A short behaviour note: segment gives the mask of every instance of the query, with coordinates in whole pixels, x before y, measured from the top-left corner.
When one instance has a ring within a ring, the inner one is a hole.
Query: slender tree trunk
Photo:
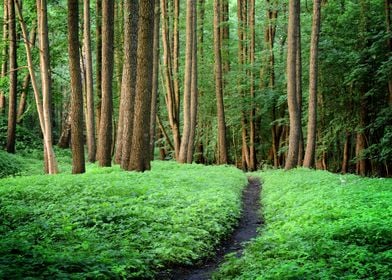
[[[286,170],[291,169],[297,166],[299,145],[300,131],[301,127],[299,109],[296,92],[297,88],[296,69],[297,44],[298,40],[297,37],[299,33],[298,30],[298,12],[299,0],[294,0],[289,2],[289,11],[288,34],[287,59],[287,94],[290,123],[289,142],[289,147],[285,167]]]
[[[175,102],[177,110],[176,109],[177,114],[176,119],[177,119],[179,120],[180,100],[179,75],[179,56],[180,52],[179,29],[179,25],[180,5],[180,1],[178,0],[173,0],[174,7],[173,22],[173,50],[172,48],[173,54],[172,53],[173,59],[173,78],[174,76],[173,82],[174,88]]]
[[[138,42],[137,57],[137,70],[136,87],[134,128],[132,142],[132,153],[130,159],[130,170],[141,171],[150,170],[150,153],[148,152],[150,149],[150,118],[151,100],[152,82],[153,48],[154,30],[154,0],[140,1],[139,10]]]
[[[255,0],[249,0],[249,20],[250,42],[249,50],[250,66],[251,66],[250,73],[250,88],[251,106],[249,128],[250,128],[249,137],[249,170],[252,171],[256,170],[257,163],[256,158],[256,151],[255,147],[256,135],[255,121],[256,117],[256,112],[254,98],[255,100],[255,79],[254,75],[255,55]]]
[[[51,125],[50,114],[50,103],[48,103],[48,97],[44,95],[49,93],[42,88],[42,92],[44,103],[41,99],[36,77],[34,71],[31,47],[31,43],[28,39],[26,24],[25,25],[18,0],[15,3],[22,31],[24,43],[26,51],[27,60],[29,72],[31,77],[31,81],[33,88],[41,130],[44,138],[44,156],[47,160],[47,168],[45,171],[50,174],[54,174],[58,172],[55,156],[52,145]],[[42,43],[45,47],[45,39],[47,41],[47,35],[46,8],[46,2],[43,3],[43,9],[41,9],[41,3],[37,2],[39,9],[37,10],[45,16],[39,16],[38,32],[43,41]],[[49,62],[48,57],[39,60],[41,62]],[[45,49],[41,49],[40,56],[45,55]],[[45,78],[41,77],[42,82]],[[47,70],[50,67],[46,66]]]
[[[69,148],[70,144],[71,128],[71,113],[70,115],[69,111],[64,119],[64,122],[62,126],[62,131],[57,145],[59,146],[57,147],[64,149]]]
[[[197,119],[198,97],[198,70],[197,64],[198,66],[197,51],[197,8],[195,3],[193,19],[193,37],[192,60],[192,74],[191,89],[191,93],[190,124],[190,131],[188,147],[187,156],[187,163],[192,163],[193,159],[195,138],[196,132]]]
[[[91,36],[90,17],[90,0],[84,0],[84,23],[83,27],[84,27],[83,39],[85,55],[86,65],[86,74],[85,72],[86,79],[85,84],[86,82],[86,134],[87,138],[88,158],[89,162],[95,162],[96,154],[95,128],[94,107],[93,73],[92,62]]]
[[[134,113],[135,91],[137,67],[138,28],[138,12],[139,6],[138,1],[126,0],[124,8],[125,8],[124,35],[124,59],[122,77],[120,112],[120,119],[118,132],[119,132],[118,139],[122,137],[120,143],[117,147],[117,156],[121,163],[121,167],[125,170],[129,170],[129,161],[131,153],[133,129],[134,125]],[[122,124],[122,131],[121,133],[120,126]]]
[[[304,140],[302,128],[302,71],[302,51],[301,36],[300,7],[300,1],[297,4],[297,20],[298,24],[297,33],[297,40],[296,63],[296,91],[299,119],[301,125],[299,131],[298,157],[297,162],[297,166],[302,166],[304,155]]]
[[[228,160],[227,157],[226,134],[226,128],[224,108],[223,97],[223,84],[222,73],[221,52],[220,45],[221,47],[220,38],[220,14],[219,16],[220,9],[220,5],[219,0],[214,0],[214,50],[215,64],[214,68],[215,76],[215,89],[217,106],[218,140],[218,155],[217,164],[226,164]]]
[[[163,58],[165,83],[166,93],[165,99],[167,108],[169,121],[171,128],[173,136],[173,140],[175,149],[175,158],[178,159],[179,157],[180,146],[181,140],[180,141],[179,122],[179,108],[177,104],[174,88],[172,66],[171,50],[169,40],[169,29],[168,22],[167,5],[166,0],[161,0],[162,26],[162,36]]]
[[[181,163],[187,163],[187,156],[189,140],[191,121],[191,94],[192,76],[192,72],[193,36],[193,32],[194,0],[187,0],[186,29],[186,38],[185,61],[184,90],[183,113],[184,123],[179,156],[178,161]]]
[[[96,3],[96,92],[97,96],[96,113],[96,126],[97,136],[99,137],[100,133],[99,128],[100,130],[101,109],[102,97],[102,0],[97,0]],[[96,152],[96,159],[98,159],[98,149]]]
[[[320,18],[321,0],[314,0],[313,7],[313,17],[312,30],[311,43],[309,73],[309,102],[308,121],[307,138],[306,151],[304,161],[304,167],[311,168],[315,166],[316,146],[317,118],[317,96],[318,64],[318,47],[320,28]]]
[[[112,114],[113,110],[112,89],[112,83],[114,63],[114,8],[114,1],[103,1],[102,4],[102,94],[101,109],[100,126],[98,140],[98,158],[100,166],[111,166],[112,131]]]
[[[159,54],[159,43],[160,35],[159,37],[160,25],[160,1],[156,0],[155,3],[155,9],[154,28],[154,32],[153,51],[154,49],[153,58],[153,70],[152,93],[151,108],[150,131],[150,142],[151,160],[154,160],[154,151],[156,136],[156,121],[157,117],[158,95],[158,89],[159,61],[160,63]]]
[[[4,78],[6,76],[8,63],[8,42],[7,44],[8,38],[8,1],[4,0],[3,11],[4,15],[3,16],[3,47],[2,54],[3,60],[1,65],[1,69],[0,78]],[[6,101],[5,95],[3,91],[1,89],[0,94],[0,114],[4,114],[5,113]]]
[[[79,45],[79,34],[78,30],[79,8],[78,0],[68,0],[68,41],[69,63],[71,82],[71,131],[72,143],[71,141],[72,149],[72,173],[74,174],[85,173],[84,143],[83,128],[83,92],[81,76]],[[88,82],[86,82],[86,86],[89,87]]]
[[[8,0],[8,24],[9,46],[9,64],[10,68],[9,79],[9,105],[8,116],[7,139],[7,152],[11,153],[15,153],[16,129],[16,119],[17,111],[16,113],[17,103],[17,43],[16,32],[15,11],[14,0]]]

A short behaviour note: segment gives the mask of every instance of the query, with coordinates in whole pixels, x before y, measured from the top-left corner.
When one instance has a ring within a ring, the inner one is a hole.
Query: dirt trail
[[[256,178],[248,178],[249,183],[243,192],[243,212],[238,225],[230,237],[223,241],[221,245],[217,248],[216,255],[213,259],[206,260],[202,265],[195,267],[179,267],[173,270],[169,275],[165,275],[164,279],[181,280],[205,280],[210,279],[212,272],[216,270],[219,265],[223,260],[225,255],[229,253],[236,253],[237,256],[241,256],[243,248],[243,244],[242,243],[249,240],[257,235],[257,229],[262,222],[259,212],[260,206],[259,202],[260,200],[260,181]]]

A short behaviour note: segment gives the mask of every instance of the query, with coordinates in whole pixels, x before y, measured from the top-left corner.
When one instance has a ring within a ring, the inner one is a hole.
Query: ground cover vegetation
[[[241,202],[241,191],[248,181],[242,172],[231,167],[207,167],[199,165],[180,165],[174,162],[154,162],[153,171],[145,173],[135,173],[123,172],[118,166],[103,169],[93,165],[89,167],[86,174],[76,177],[70,174],[63,174],[49,177],[44,175],[24,176],[0,180],[0,278],[35,278],[78,279],[151,278],[158,271],[176,264],[187,265],[203,257],[208,257],[221,239],[230,232],[240,214]]]
[[[352,175],[338,175],[323,171],[313,171],[305,169],[297,169],[289,172],[279,171],[268,171],[257,174],[263,179],[263,189],[261,197],[265,225],[259,230],[259,236],[249,244],[241,258],[230,257],[213,279],[363,279],[392,279],[392,210],[391,206],[392,196],[392,179],[365,179]]]

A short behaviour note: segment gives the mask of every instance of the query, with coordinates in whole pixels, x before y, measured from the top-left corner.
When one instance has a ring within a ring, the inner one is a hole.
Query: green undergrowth
[[[259,236],[249,244],[240,259],[230,256],[213,279],[327,279],[392,279],[392,180],[364,178],[352,175],[343,176],[321,171],[313,171],[305,169],[298,169],[287,172],[279,170],[259,173],[263,182],[262,201],[265,224],[259,231]]]
[[[16,156],[12,154],[10,154],[4,151],[0,150],[0,178],[17,175],[21,173],[23,167],[22,166],[21,160]]]
[[[152,278],[157,272],[178,264],[190,264],[203,257],[209,256],[219,241],[231,230],[240,214],[241,192],[246,183],[246,177],[242,172],[232,167],[208,167],[200,165],[180,165],[173,162],[153,162],[152,171],[141,173],[121,171],[118,166],[111,168],[99,168],[92,166],[85,175],[72,175],[68,174],[26,176],[0,179],[0,278],[28,279],[129,279]]]

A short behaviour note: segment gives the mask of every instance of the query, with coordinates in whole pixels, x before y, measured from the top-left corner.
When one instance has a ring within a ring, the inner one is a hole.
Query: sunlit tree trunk
[[[220,26],[220,5],[219,0],[214,0],[214,52],[215,64],[214,68],[215,76],[215,89],[217,106],[218,130],[218,156],[217,160],[218,164],[224,164],[228,161],[227,157],[226,134],[226,128],[224,108],[223,97],[223,90],[222,67],[221,59]]]
[[[111,166],[112,132],[112,111],[113,107],[112,92],[112,85],[114,62],[114,54],[113,50],[114,38],[114,1],[103,1],[102,4],[102,94],[101,109],[100,126],[98,138],[98,158],[100,166]]]
[[[86,79],[85,84],[86,82],[86,134],[87,138],[88,160],[91,162],[95,162],[96,152],[95,129],[94,106],[94,92],[93,77],[91,41],[90,12],[90,0],[84,0],[84,13],[83,11],[84,19],[84,26],[83,38],[85,58],[85,67],[86,71],[85,75]]]
[[[15,3],[19,20],[21,26],[26,53],[29,73],[30,73],[31,81],[33,88],[40,125],[44,140],[44,154],[46,161],[46,167],[45,171],[50,174],[54,174],[58,172],[57,164],[52,144],[51,124],[50,105],[48,95],[48,89],[42,88],[42,101],[37,81],[34,70],[31,48],[31,43],[28,39],[27,30],[19,4],[17,1]],[[38,33],[42,41],[40,43],[40,56],[47,56],[44,58],[40,58],[40,63],[49,63],[48,50],[46,47],[48,42],[47,31],[46,2],[37,1],[37,5],[39,17],[38,24]],[[45,66],[41,66],[41,70],[44,71],[49,69],[49,64]],[[41,75],[42,87],[45,82],[43,77]]]
[[[72,174],[85,173],[84,143],[83,126],[83,92],[81,76],[79,45],[79,33],[78,29],[79,7],[78,0],[68,0],[68,41],[69,63],[71,82],[71,130],[72,140],[71,144],[72,148]]]
[[[303,166],[310,168],[315,166],[316,147],[317,117],[317,96],[318,64],[318,47],[320,28],[320,20],[321,16],[320,12],[321,8],[321,0],[314,0],[313,7],[313,17],[312,30],[311,43],[309,73],[309,98],[308,121],[307,138],[306,151]]]
[[[297,166],[298,158],[299,142],[301,125],[299,108],[297,100],[297,81],[296,74],[297,56],[298,28],[298,21],[299,19],[298,14],[299,0],[294,0],[289,2],[289,10],[288,33],[287,58],[287,94],[289,114],[290,123],[289,142],[289,147],[285,167],[286,170],[291,169]]]
[[[142,172],[151,169],[150,160],[151,162],[150,149],[150,118],[151,100],[153,65],[153,57],[154,21],[154,0],[146,0],[139,3],[138,45],[137,52],[137,72],[136,85],[135,108],[133,135],[129,169]]]
[[[193,32],[194,2],[193,0],[187,0],[186,25],[186,37],[185,60],[185,66],[184,85],[183,118],[183,131],[181,141],[180,151],[178,161],[181,163],[187,163],[187,155],[189,142],[191,115],[191,94],[192,76],[192,72],[193,36]]]
[[[196,131],[197,118],[198,104],[198,73],[197,44],[197,10],[196,3],[194,8],[193,23],[193,37],[192,60],[192,74],[191,83],[190,118],[190,130],[188,147],[187,154],[187,163],[192,163],[193,159],[194,148]]]
[[[301,35],[300,8],[300,2],[297,2],[297,11],[298,11],[297,15],[298,19],[297,20],[298,24],[297,33],[297,39],[296,62],[296,91],[299,119],[300,124],[302,124],[302,103],[303,96],[302,91],[302,50]],[[304,156],[304,140],[303,136],[302,125],[300,126],[299,133],[298,156],[297,161],[297,165],[300,166],[302,165]]]
[[[256,170],[256,164],[257,166],[256,157],[255,141],[256,139],[256,130],[255,126],[256,112],[254,98],[255,100],[255,79],[254,75],[255,55],[255,0],[249,0],[249,29],[250,35],[249,56],[249,60],[251,69],[250,70],[250,88],[251,106],[250,110],[249,133],[249,170],[252,171]]]
[[[9,104],[8,116],[7,137],[7,152],[11,153],[15,153],[16,129],[16,119],[17,111],[16,113],[17,103],[17,45],[16,30],[15,11],[14,0],[8,0],[8,18],[9,52],[9,92],[8,96]]]

